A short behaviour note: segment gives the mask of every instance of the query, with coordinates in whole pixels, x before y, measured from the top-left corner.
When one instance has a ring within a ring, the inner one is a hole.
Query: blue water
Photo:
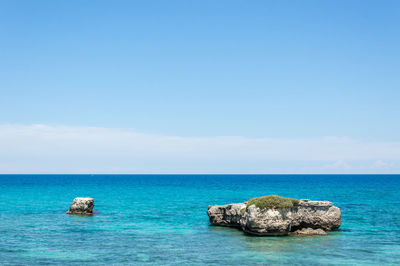
[[[86,264],[158,264],[165,265],[188,264],[192,265],[211,264],[235,265],[240,264],[380,264],[400,264],[400,175],[0,175],[0,265],[9,264]],[[254,237],[246,235],[236,229],[210,226],[206,212],[208,205],[242,202],[252,197],[270,194],[277,194],[289,197],[331,201],[342,210],[342,229],[326,236],[296,237]],[[73,199],[78,196],[90,196],[95,198],[96,215],[89,217],[70,216],[65,213]]]

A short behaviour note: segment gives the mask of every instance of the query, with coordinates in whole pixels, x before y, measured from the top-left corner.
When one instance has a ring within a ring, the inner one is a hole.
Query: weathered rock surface
[[[290,232],[291,226],[291,214],[290,209],[260,209],[252,205],[247,208],[247,210],[242,217],[241,222],[241,227],[244,232],[255,235],[269,235],[271,236],[286,235]]]
[[[244,232],[255,235],[268,236],[287,235],[291,232],[297,231],[297,234],[322,234],[326,231],[337,230],[341,224],[341,213],[340,209],[334,206],[332,202],[326,201],[321,201],[301,200],[291,208],[282,209],[272,208],[261,209],[253,205],[246,207],[246,203],[242,203],[222,205],[209,206],[207,211],[211,224],[225,226],[240,227]]]
[[[207,213],[209,217],[211,223],[215,225],[225,226],[240,227],[240,220],[246,208],[246,204],[244,203],[237,203],[239,204],[235,204],[219,205],[209,206],[208,209]]]
[[[94,199],[89,197],[78,197],[76,198],[75,198],[68,211],[67,210],[67,214],[90,215],[94,214],[93,213],[94,203]]]
[[[299,235],[327,235],[327,234],[324,230],[320,229],[304,228],[294,231],[294,234]]]
[[[326,231],[336,230],[340,227],[341,223],[341,212],[339,208],[334,206],[332,202],[326,201],[320,201],[300,200],[298,205],[292,207],[292,223],[291,223],[293,231],[303,228],[322,229]]]

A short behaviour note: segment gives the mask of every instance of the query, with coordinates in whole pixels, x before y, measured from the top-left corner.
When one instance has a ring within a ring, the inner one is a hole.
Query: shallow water
[[[160,264],[164,265],[181,264],[306,264],[310,265],[333,264],[400,264],[400,175],[0,175],[0,264],[94,264]],[[210,226],[206,212],[208,205],[242,202],[252,197],[270,194],[277,194],[288,197],[331,201],[342,210],[342,229],[325,236],[295,237],[255,237],[249,236],[236,229]],[[89,217],[70,216],[65,213],[75,196],[90,196],[95,198],[96,215]]]

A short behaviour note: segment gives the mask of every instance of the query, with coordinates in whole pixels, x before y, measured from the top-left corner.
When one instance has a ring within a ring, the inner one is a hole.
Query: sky
[[[295,173],[400,173],[400,1],[238,1],[18,1],[0,0],[0,173]]]

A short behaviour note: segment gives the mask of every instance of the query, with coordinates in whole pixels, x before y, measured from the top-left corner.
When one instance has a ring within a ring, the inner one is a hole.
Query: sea
[[[240,265],[366,265],[400,265],[400,175],[209,175],[0,175],[0,265]],[[209,205],[245,202],[250,198],[271,194],[300,199],[323,200],[331,201],[342,210],[342,225],[339,230],[324,236],[257,237],[248,235],[237,229],[210,225],[206,212]],[[65,214],[74,197],[94,197],[96,214],[90,216],[74,216]]]

